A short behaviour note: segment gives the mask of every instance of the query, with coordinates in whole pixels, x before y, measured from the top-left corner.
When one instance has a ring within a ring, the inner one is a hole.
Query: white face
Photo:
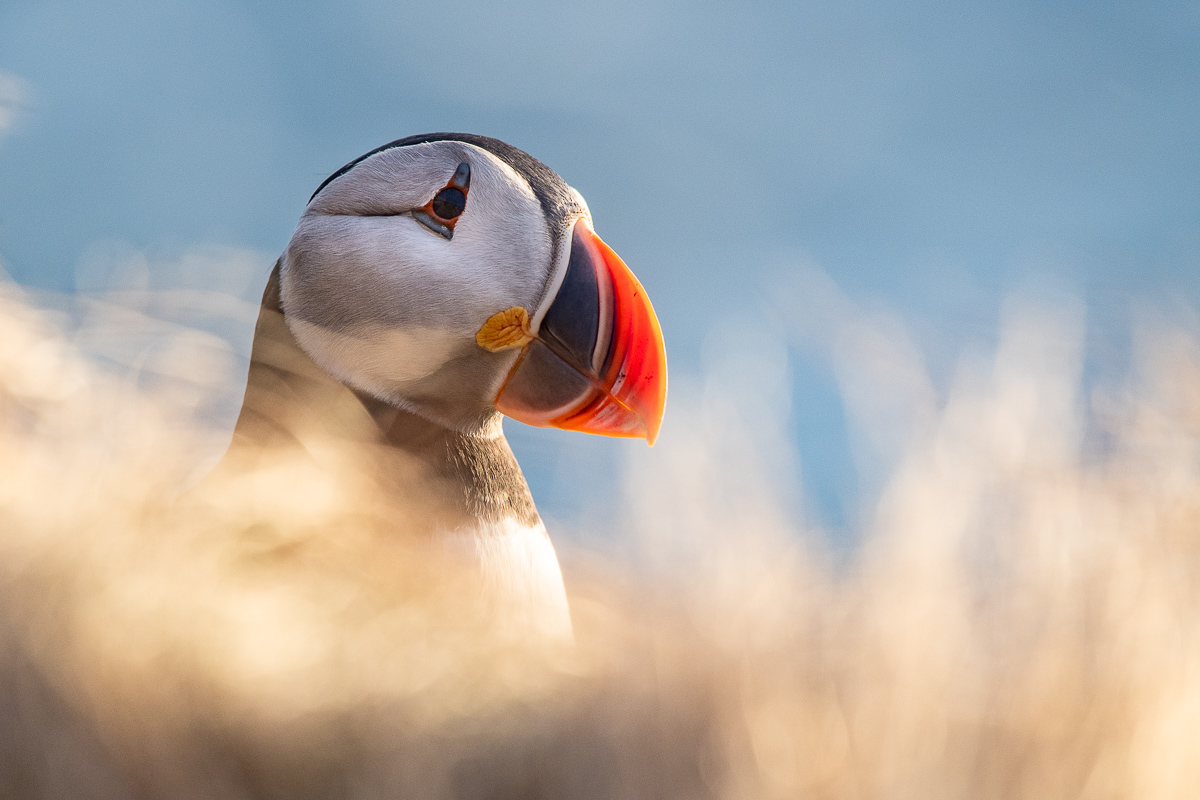
[[[281,260],[281,292],[286,321],[305,351],[327,372],[351,386],[455,428],[470,429],[492,416],[492,402],[516,356],[516,351],[490,353],[477,346],[474,336],[485,320],[498,311],[515,306],[538,309],[556,268],[553,250],[555,237],[528,182],[504,162],[482,148],[459,141],[440,141],[394,148],[370,156],[324,187],[308,205]],[[426,205],[447,184],[462,161],[470,164],[470,184],[465,207],[449,240],[421,223],[410,213]]]

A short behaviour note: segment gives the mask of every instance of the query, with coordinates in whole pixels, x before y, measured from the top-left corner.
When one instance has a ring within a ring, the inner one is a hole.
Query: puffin
[[[246,389],[230,445],[216,470],[226,488],[259,480],[277,464],[302,465],[309,480],[370,487],[370,512],[380,535],[439,555],[434,564],[453,564],[455,592],[474,592],[487,622],[525,636],[571,639],[572,623],[558,558],[501,424],[506,416],[525,424],[655,442],[663,415],[668,385],[662,330],[644,289],[620,257],[596,234],[588,204],[556,172],[522,150],[494,138],[466,133],[430,133],[395,140],[348,162],[317,186],[266,285],[254,333]]]

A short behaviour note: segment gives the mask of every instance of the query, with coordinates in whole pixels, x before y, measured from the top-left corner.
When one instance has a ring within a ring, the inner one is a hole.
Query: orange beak
[[[667,378],[665,350],[658,320],[642,286],[621,259],[594,232],[582,217],[573,227],[569,260],[563,279],[540,320],[534,320],[531,335],[496,398],[495,407],[508,416],[534,426],[559,428],[611,436],[645,438],[652,446],[660,428],[666,398]]]

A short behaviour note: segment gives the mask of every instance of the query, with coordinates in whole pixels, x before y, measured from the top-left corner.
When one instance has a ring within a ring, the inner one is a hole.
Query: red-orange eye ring
[[[412,212],[413,217],[424,226],[448,239],[452,238],[454,228],[459,217],[464,212],[470,183],[470,165],[466,162],[461,162],[450,180],[425,206]]]

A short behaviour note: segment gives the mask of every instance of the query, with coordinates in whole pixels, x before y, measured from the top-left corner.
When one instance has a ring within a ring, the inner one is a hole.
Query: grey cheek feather
[[[339,332],[360,324],[403,326],[439,324],[469,328],[477,300],[471,295],[478,279],[442,251],[446,244],[406,217],[340,217],[314,216],[303,219],[284,256],[284,304],[289,314]]]
[[[370,235],[388,220],[367,218],[326,218],[311,221],[311,230],[301,230],[288,250],[283,265],[283,303],[290,328],[304,347],[327,371],[345,381],[378,394],[386,387],[389,394],[427,376],[455,358],[470,333],[470,319],[464,319],[462,304],[456,308],[448,295],[460,292],[434,292],[427,274],[404,263],[404,254],[394,252],[377,236]]]

